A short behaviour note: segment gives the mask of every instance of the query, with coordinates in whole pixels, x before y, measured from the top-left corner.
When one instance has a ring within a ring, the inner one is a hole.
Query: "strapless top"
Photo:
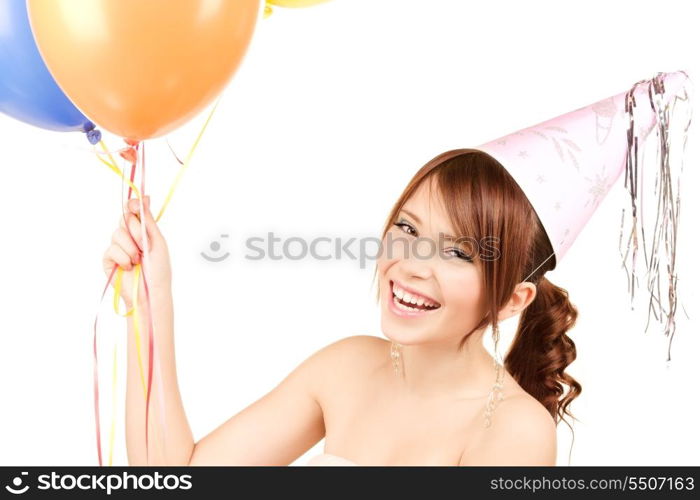
[[[306,464],[308,466],[357,466],[358,464],[342,457],[327,453],[323,453],[312,457]]]

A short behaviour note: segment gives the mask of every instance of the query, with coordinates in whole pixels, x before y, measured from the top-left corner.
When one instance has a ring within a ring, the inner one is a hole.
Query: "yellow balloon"
[[[252,38],[259,10],[259,0],[28,0],[27,7],[34,37],[46,65],[61,89],[85,115],[101,127],[127,139],[139,141],[163,135],[189,120],[221,92],[240,65]]]

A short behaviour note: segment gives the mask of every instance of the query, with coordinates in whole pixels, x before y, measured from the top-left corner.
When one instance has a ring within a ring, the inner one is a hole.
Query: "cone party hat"
[[[637,82],[627,91],[476,147],[494,158],[510,173],[527,197],[541,221],[554,251],[550,257],[559,263],[610,189],[623,174],[631,203],[627,237],[621,233],[620,246],[624,265],[630,277],[629,288],[632,298],[639,279],[635,271],[641,247],[644,257],[646,272],[644,277],[649,297],[649,314],[664,324],[664,332],[669,338],[669,360],[671,339],[675,330],[676,294],[677,277],[675,269],[676,238],[680,205],[679,191],[683,156],[690,119],[689,93],[691,84],[685,72],[659,73],[650,79]],[[643,185],[644,171],[650,167],[656,179],[652,186]],[[653,195],[642,204],[642,188],[654,190]],[[655,213],[642,217],[642,209],[651,206]]]

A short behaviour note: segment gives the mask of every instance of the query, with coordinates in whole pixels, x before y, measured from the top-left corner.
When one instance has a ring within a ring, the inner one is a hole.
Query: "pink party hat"
[[[627,91],[477,147],[497,160],[511,175],[526,195],[541,221],[554,251],[551,257],[559,262],[623,171],[631,200],[631,227],[629,236],[620,240],[623,264],[632,259],[630,289],[633,299],[638,280],[635,275],[637,254],[640,243],[644,251],[647,274],[647,290],[650,294],[649,311],[665,324],[664,332],[669,338],[669,361],[671,340],[675,329],[676,291],[675,254],[679,204],[680,174],[682,170],[682,150],[678,172],[673,172],[670,159],[677,160],[671,150],[672,117],[683,115],[680,132],[683,151],[690,121],[690,106],[685,106],[685,113],[678,113],[677,106],[689,103],[690,82],[685,72],[659,73],[651,79],[638,82]],[[640,182],[644,169],[642,163],[651,160],[657,164],[652,207],[657,213],[641,218],[641,188],[651,189]],[[661,296],[660,269],[666,270],[668,284],[666,300]],[[645,154],[649,142],[656,144],[655,155]],[[666,258],[665,266],[659,264],[663,252]],[[648,246],[645,236],[653,239]]]

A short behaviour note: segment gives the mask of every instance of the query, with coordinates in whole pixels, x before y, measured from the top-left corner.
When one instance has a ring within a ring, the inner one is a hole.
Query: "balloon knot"
[[[96,128],[94,123],[88,120],[83,124],[83,130],[86,134],[87,138],[91,145],[95,145],[101,141],[101,132]]]
[[[135,164],[137,160],[137,151],[140,145],[140,141],[129,139],[123,139],[128,146],[119,151],[120,156],[129,162]]]
[[[135,164],[137,158],[136,151],[133,147],[129,147],[123,149],[119,151],[120,156],[130,163]]]
[[[99,143],[101,140],[102,136],[101,131],[97,130],[99,129],[92,129],[86,132],[86,134],[87,138],[91,145],[95,145]]]

